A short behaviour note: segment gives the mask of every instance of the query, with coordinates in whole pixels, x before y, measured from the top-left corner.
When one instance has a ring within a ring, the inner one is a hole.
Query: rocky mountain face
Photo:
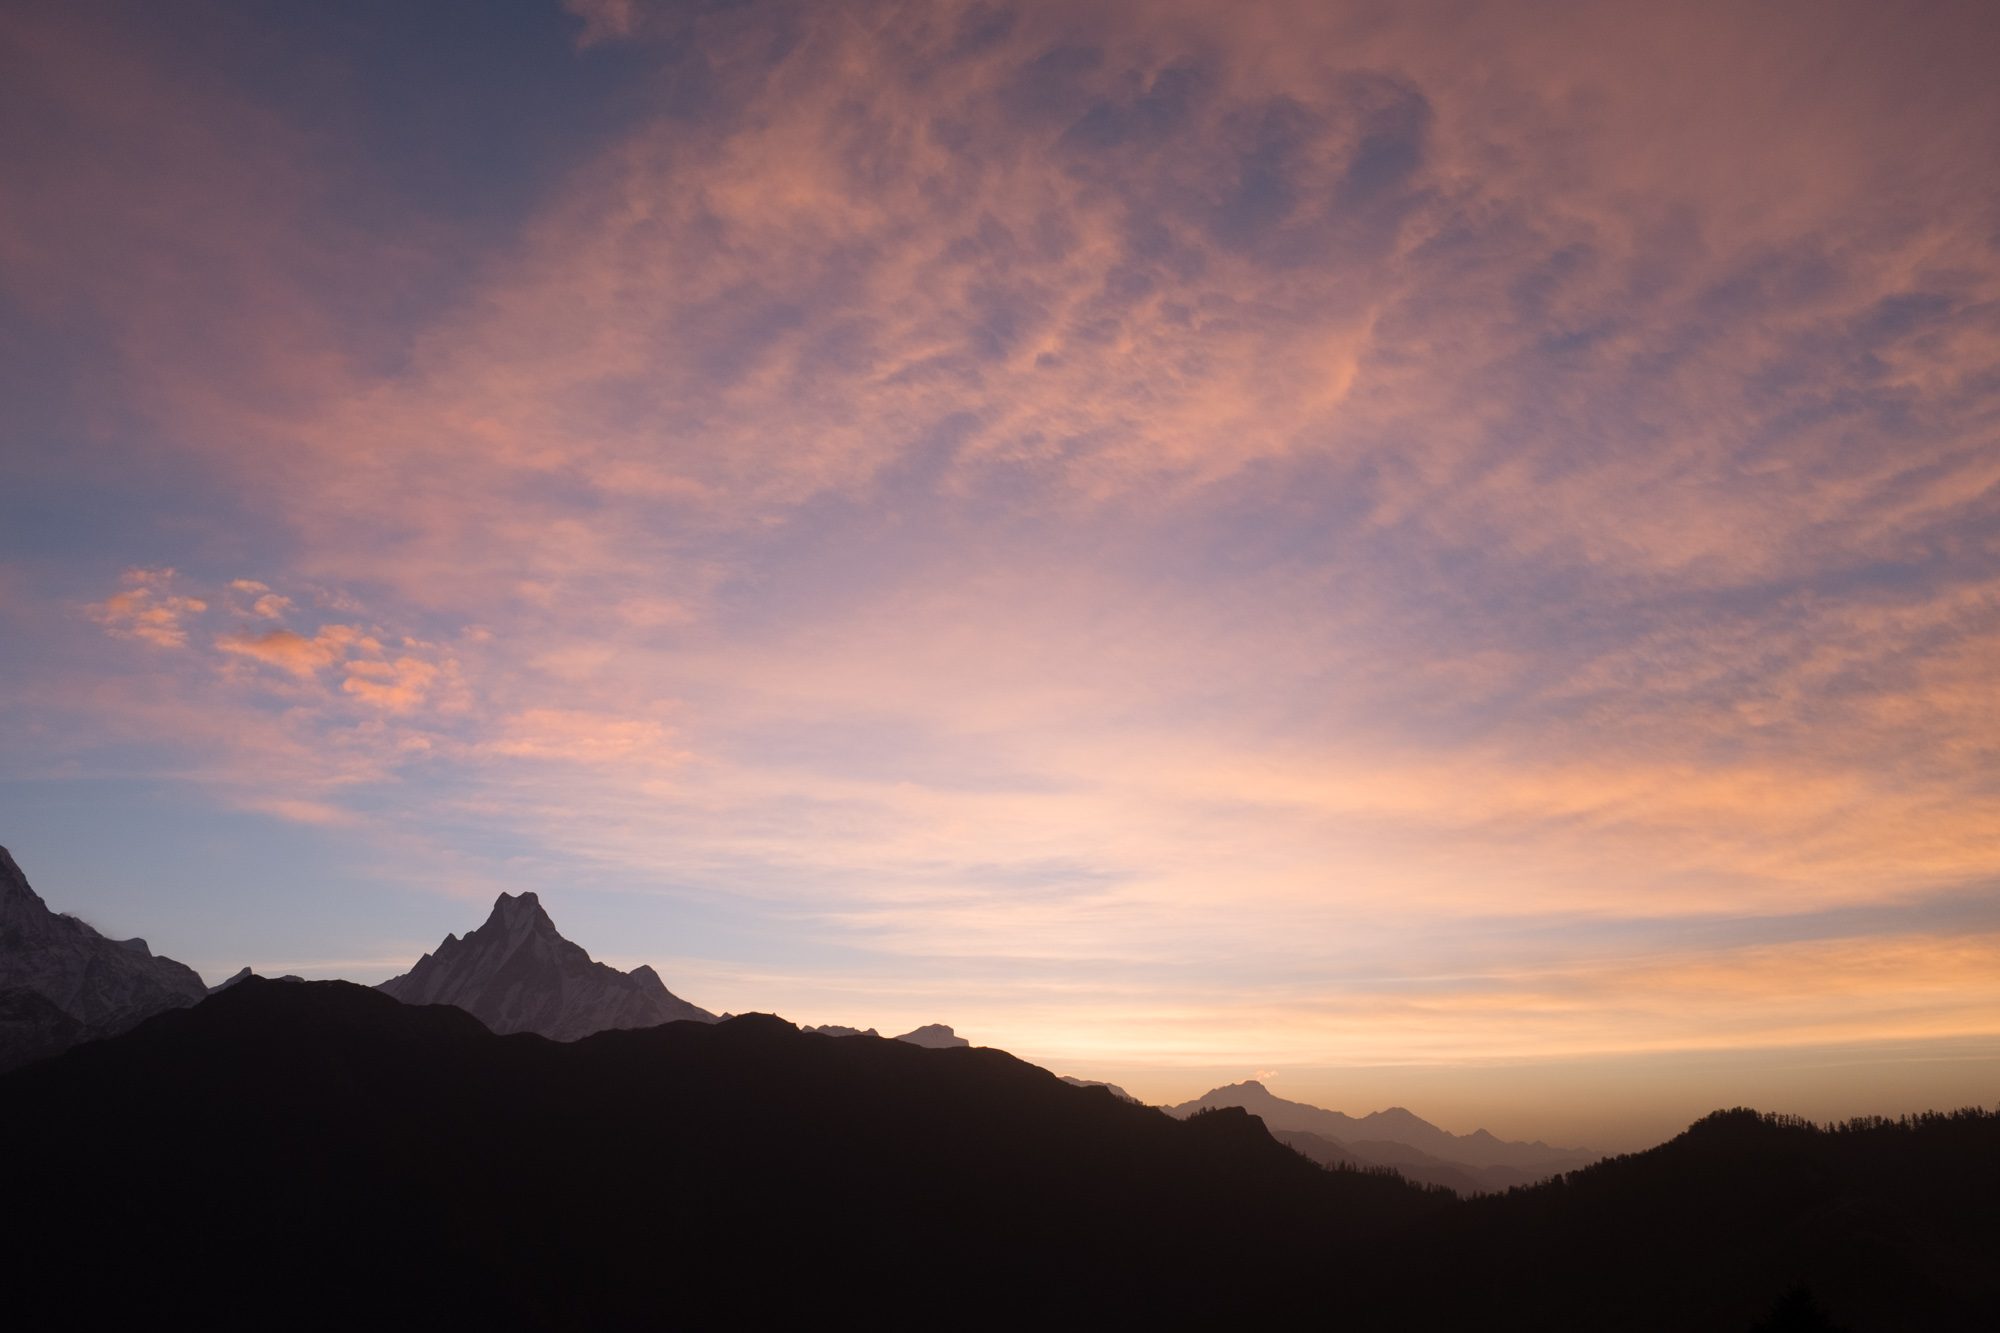
[[[462,939],[450,933],[435,952],[424,954],[409,972],[380,984],[378,989],[408,1004],[450,1004],[471,1013],[495,1033],[533,1032],[558,1041],[572,1041],[603,1030],[650,1027],[681,1020],[713,1023],[716,1016],[670,993],[650,965],[626,973],[592,960],[584,949],[561,936],[533,892],[500,895],[487,921]]]
[[[1274,1134],[1303,1133],[1331,1145],[1337,1154],[1318,1144],[1299,1146],[1310,1155],[1329,1162],[1344,1156],[1360,1164],[1394,1166],[1411,1177],[1465,1191],[1502,1189],[1584,1166],[1601,1156],[1588,1150],[1553,1147],[1541,1142],[1521,1143],[1501,1140],[1482,1129],[1468,1135],[1454,1135],[1399,1107],[1355,1117],[1278,1097],[1255,1080],[1214,1089],[1197,1099],[1168,1109],[1176,1117],[1221,1107],[1240,1107],[1261,1118]]]
[[[154,956],[143,939],[112,941],[76,918],[52,912],[32,888],[9,852],[0,846],[0,1069],[12,1068],[86,1040],[118,1033],[161,1011],[198,1003],[207,993],[199,974],[172,959]]]

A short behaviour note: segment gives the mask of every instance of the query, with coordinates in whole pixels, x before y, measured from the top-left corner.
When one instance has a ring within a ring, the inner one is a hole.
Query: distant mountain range
[[[208,992],[197,972],[173,960],[153,955],[144,939],[110,940],[77,918],[52,912],[33,889],[7,849],[0,846],[0,1070],[12,1068],[82,1042],[121,1032],[161,1010],[199,1003]]]
[[[485,923],[462,938],[449,933],[434,952],[423,954],[408,972],[379,984],[380,991],[409,1004],[450,1004],[472,1014],[497,1034],[528,1032],[568,1042],[600,1031],[648,1027],[675,1021],[716,1022],[717,1016],[673,994],[650,965],[623,972],[598,961],[560,934],[535,893],[500,894]],[[84,1042],[119,1032],[164,1009],[195,1004],[252,976],[247,967],[211,989],[185,964],[152,955],[144,939],[110,941],[78,919],[50,911],[5,848],[0,846],[0,1070],[13,1068]],[[952,1048],[971,1044],[946,1025],[930,1023],[894,1038],[919,1047]],[[828,1027],[817,1029],[826,1035],[876,1035],[875,1030]]]
[[[1538,1141],[1526,1143],[1503,1141],[1482,1129],[1468,1135],[1454,1135],[1399,1107],[1355,1117],[1279,1097],[1254,1080],[1214,1089],[1199,1098],[1166,1109],[1177,1117],[1222,1107],[1239,1107],[1259,1117],[1273,1134],[1324,1165],[1392,1166],[1411,1179],[1444,1186],[1463,1193],[1503,1190],[1587,1165],[1602,1155],[1582,1149],[1557,1148]]]
[[[650,965],[624,972],[592,959],[583,948],[562,936],[534,893],[500,894],[485,922],[462,938],[452,933],[405,972],[377,988],[408,1004],[449,1004],[470,1013],[496,1034],[530,1032],[559,1041],[574,1041],[601,1031],[651,1027],[675,1021],[717,1022],[717,1016],[672,993]],[[247,967],[211,990],[185,965],[151,955],[143,940],[109,941],[81,922],[49,911],[5,849],[0,847],[0,1069],[10,1068],[131,1026],[152,1014],[232,988],[251,975]],[[1180,1118],[1202,1109],[1235,1105],[1256,1114],[1294,1148],[1322,1164],[1393,1166],[1409,1178],[1467,1193],[1506,1188],[1584,1163],[1592,1155],[1535,1144],[1508,1144],[1483,1133],[1455,1137],[1399,1108],[1358,1119],[1275,1097],[1256,1081],[1217,1089],[1169,1111]],[[971,1044],[945,1024],[929,1024],[894,1037],[895,1041],[928,1048],[963,1048]],[[877,1036],[876,1030],[829,1025],[805,1030],[825,1036]],[[1137,1102],[1125,1090],[1106,1084],[1116,1098]]]
[[[928,1050],[884,1040],[827,1040],[765,1015],[604,1032],[569,1043],[494,1034],[458,1008],[406,1004],[340,981],[281,984],[250,977],[208,999],[0,1078],[0,1197],[8,1204],[7,1315],[19,1327],[176,1322],[227,1309],[289,1310],[288,1321],[320,1327],[759,1327],[858,1322],[874,1327],[1012,1328],[1031,1324],[1543,1330],[1989,1330],[2000,1325],[2000,1115],[1976,1111],[1823,1129],[1743,1111],[1715,1114],[1662,1148],[1568,1172],[1560,1181],[1467,1201],[1370,1172],[1320,1168],[1274,1141],[1250,1113],[1228,1106],[1175,1118],[1063,1080],[994,1049]]]

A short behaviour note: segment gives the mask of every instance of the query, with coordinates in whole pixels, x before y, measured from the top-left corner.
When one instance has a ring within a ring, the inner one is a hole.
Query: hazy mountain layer
[[[1481,1167],[1438,1158],[1409,1146],[1388,1140],[1366,1140],[1348,1144],[1309,1131],[1272,1129],[1273,1137],[1325,1166],[1363,1168],[1392,1168],[1413,1182],[1447,1188],[1463,1196],[1495,1192],[1531,1183],[1553,1173],[1536,1173],[1521,1168],[1502,1166]]]
[[[450,933],[435,952],[423,955],[411,971],[380,984],[379,990],[409,1004],[449,1004],[471,1013],[495,1033],[533,1032],[558,1041],[570,1041],[604,1030],[645,1027],[682,1020],[714,1023],[716,1016],[670,993],[650,965],[626,973],[592,960],[584,949],[561,936],[533,892],[499,896],[486,923],[462,939]]]
[[[1468,1135],[1453,1135],[1399,1107],[1373,1113],[1359,1118],[1278,1097],[1255,1080],[1214,1089],[1197,1099],[1166,1109],[1175,1116],[1226,1106],[1240,1107],[1261,1118],[1272,1130],[1305,1131],[1333,1141],[1367,1159],[1371,1154],[1358,1148],[1359,1143],[1384,1141],[1405,1146],[1443,1162],[1475,1168],[1511,1168],[1537,1178],[1586,1165],[1601,1155],[1587,1150],[1558,1148],[1539,1142],[1523,1143],[1500,1140],[1483,1129]]]
[[[200,977],[190,968],[171,959],[153,956],[143,938],[114,942],[76,918],[52,912],[32,888],[9,852],[0,846],[0,1069],[9,1068],[84,1040],[119,1032],[162,1010],[196,1003],[207,993]]]

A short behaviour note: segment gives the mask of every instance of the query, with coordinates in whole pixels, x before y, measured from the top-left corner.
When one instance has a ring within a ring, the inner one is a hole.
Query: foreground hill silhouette
[[[1708,1118],[1670,1144],[1531,1188],[1463,1203],[1383,1174],[1324,1170],[1272,1140],[1248,1113],[1228,1109],[1176,1120],[991,1051],[806,1034],[768,1015],[602,1033],[573,1043],[492,1034],[462,1010],[404,1004],[344,982],[279,984],[251,978],[203,1003],[0,1078],[0,1193],[15,1224],[6,1251],[7,1309],[33,1327],[87,1310],[93,1322],[260,1310],[304,1326],[679,1327],[862,1320],[891,1327],[1090,1322],[1241,1325],[1284,1316],[1364,1328],[1748,1329],[1776,1313],[1802,1327],[1991,1329],[2000,1307],[1990,1256],[2000,1244],[2000,1117],[1975,1112],[1830,1133],[1739,1112]]]
[[[27,1234],[11,1245],[10,1307],[62,1311],[87,1287],[93,1314],[269,1309],[350,1326],[446,1321],[453,1326],[732,1325],[851,1309],[896,1324],[972,1324],[1045,1312],[1222,1311],[1244,1304],[1235,1284],[1313,1260],[1320,1241],[1417,1218],[1440,1202],[1391,1178],[1330,1175],[1277,1144],[1247,1114],[1223,1112],[1184,1123],[1058,1079],[999,1051],[808,1035],[768,1015],[601,1033],[572,1043],[494,1034],[457,1008],[407,1005],[345,982],[279,984],[251,978],[191,1009],[10,1075],[0,1086],[0,1135],[37,1149],[0,1160],[0,1195]]]
[[[1799,1119],[1738,1109],[1711,1114],[1657,1149],[1607,1160],[1540,1185],[1466,1201],[1424,1234],[1450,1264],[1451,1280],[1427,1286],[1422,1305],[1436,1327],[1930,1330],[2000,1329],[2000,1114],[1971,1110],[1817,1128]],[[1377,1245],[1367,1255],[1387,1282],[1417,1280],[1437,1267],[1421,1255]]]

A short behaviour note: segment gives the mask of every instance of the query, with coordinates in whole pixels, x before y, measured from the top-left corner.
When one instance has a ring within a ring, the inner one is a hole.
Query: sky
[[[708,1008],[899,1030],[925,1021],[1163,1102],[1243,1078],[1351,1114],[1400,1103],[1452,1130],[1636,1148],[1723,1104],[1828,1117],[2000,1100],[2000,16],[1972,4],[986,3],[81,3],[0,10],[0,837],[50,904],[197,967],[381,981],[512,891],[535,890],[566,936]]]

